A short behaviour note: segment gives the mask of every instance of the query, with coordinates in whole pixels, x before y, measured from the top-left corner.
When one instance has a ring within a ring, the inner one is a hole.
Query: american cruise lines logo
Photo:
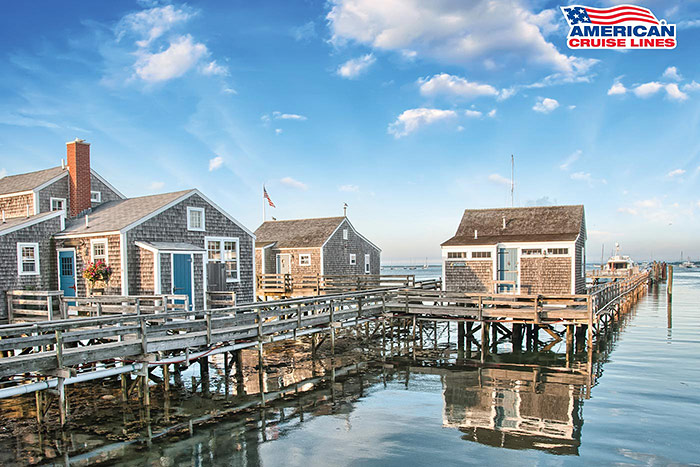
[[[633,5],[620,5],[608,8],[595,8],[579,5],[560,7],[570,27],[567,39],[567,46],[572,49],[672,49],[676,47],[676,24],[669,24],[664,20],[658,20],[654,14],[649,9]]]

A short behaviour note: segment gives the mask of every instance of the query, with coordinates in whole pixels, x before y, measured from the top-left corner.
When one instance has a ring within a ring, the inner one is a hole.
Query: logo
[[[669,24],[664,20],[658,20],[654,14],[649,9],[633,5],[620,5],[608,8],[594,8],[578,5],[572,5],[560,8],[570,27],[567,39],[567,44],[570,49],[672,49],[676,47],[676,24]]]

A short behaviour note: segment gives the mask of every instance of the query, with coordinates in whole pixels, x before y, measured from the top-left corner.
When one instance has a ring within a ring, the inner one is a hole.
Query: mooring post
[[[236,391],[239,396],[245,393],[245,387],[243,365],[243,357],[242,350],[240,349],[234,352],[235,359],[237,388]]]
[[[488,352],[489,346],[489,331],[490,323],[486,321],[482,321],[481,326],[481,358],[482,362],[485,361],[485,358]]]
[[[416,358],[415,346],[416,340],[416,331],[417,319],[415,315],[412,318],[412,332],[411,347],[414,361]]]
[[[44,394],[43,391],[35,391],[36,414],[37,422],[40,426],[43,422],[44,418],[44,409],[43,398]]]
[[[202,356],[198,361],[200,369],[200,380],[202,396],[206,398],[210,398],[210,384],[209,361],[209,356]]]
[[[668,264],[667,269],[667,300],[668,304],[671,304],[672,300],[673,278],[673,266]]]
[[[264,355],[263,342],[261,339],[258,343],[258,354],[259,376],[259,388],[262,406],[264,407],[266,405],[264,383],[265,385],[264,364]]]
[[[522,349],[522,324],[513,324],[512,327],[511,337],[512,341],[512,348],[514,353],[520,353]]]
[[[170,388],[170,373],[169,364],[165,364],[162,368],[163,376],[163,383],[165,393],[169,392]]]
[[[459,321],[457,324],[457,332],[458,336],[457,337],[458,359],[464,359],[464,352],[465,330],[465,325],[464,321]]]
[[[335,331],[334,308],[334,303],[331,299],[330,304],[330,324],[329,322],[330,327],[331,349],[332,356],[333,355],[335,355]]]

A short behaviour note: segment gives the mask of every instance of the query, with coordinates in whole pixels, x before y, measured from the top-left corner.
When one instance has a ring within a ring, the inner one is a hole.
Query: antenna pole
[[[514,207],[514,157],[512,153],[511,158],[511,207]]]

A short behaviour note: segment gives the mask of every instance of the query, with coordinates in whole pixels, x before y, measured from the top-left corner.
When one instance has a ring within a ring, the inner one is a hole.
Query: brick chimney
[[[81,139],[77,139],[67,143],[67,161],[69,174],[70,212],[70,217],[76,217],[81,213],[91,208],[91,181],[90,158],[90,144]]]

